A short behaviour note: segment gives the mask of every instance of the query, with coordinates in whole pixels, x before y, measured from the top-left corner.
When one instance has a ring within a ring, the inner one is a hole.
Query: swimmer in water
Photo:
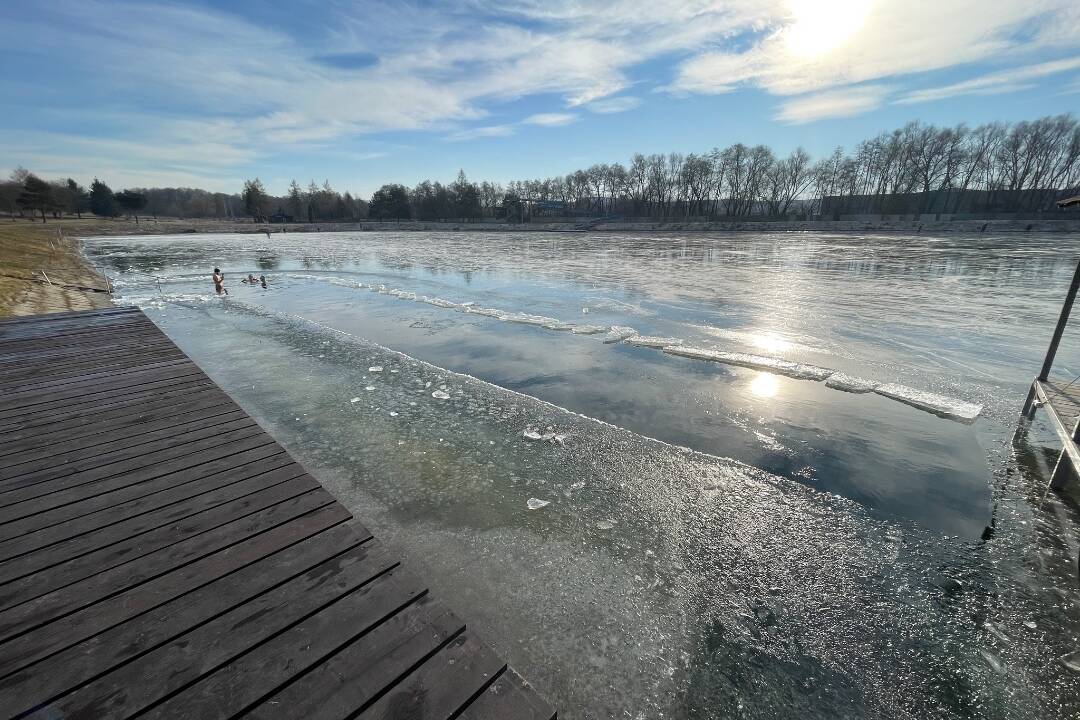
[[[224,276],[219,268],[214,268],[212,277],[215,290],[218,295],[228,294],[227,288],[226,290],[223,284]]]

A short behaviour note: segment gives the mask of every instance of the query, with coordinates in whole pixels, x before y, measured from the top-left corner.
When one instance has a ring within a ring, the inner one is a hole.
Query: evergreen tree
[[[411,215],[408,192],[405,187],[399,184],[388,184],[382,186],[372,197],[369,207],[369,217],[380,219],[408,219]]]
[[[294,178],[291,183],[289,188],[288,203],[289,209],[294,221],[301,222],[304,214],[304,202],[301,188]]]
[[[264,187],[259,179],[255,178],[254,180],[245,181],[242,198],[246,214],[252,217],[255,222],[258,222],[265,217],[268,198]]]
[[[143,194],[128,189],[114,195],[115,202],[121,207],[128,212],[129,216],[134,216],[136,223],[139,224],[138,212],[147,206],[147,197]]]
[[[95,215],[101,217],[114,217],[118,214],[115,200],[111,189],[103,182],[95,178],[90,187],[89,203],[91,212]]]
[[[69,204],[68,211],[72,214],[76,214],[81,220],[81,213],[89,209],[89,196],[85,188],[69,177],[66,182],[69,198]]]
[[[46,222],[46,211],[54,208],[53,190],[49,184],[31,173],[25,177],[22,191],[16,201],[18,207],[31,212],[40,212],[43,224]]]

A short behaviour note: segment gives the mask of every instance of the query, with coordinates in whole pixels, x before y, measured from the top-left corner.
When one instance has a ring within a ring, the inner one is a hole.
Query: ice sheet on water
[[[634,335],[624,339],[624,342],[631,345],[661,349],[667,346],[680,346],[684,341],[680,338]]]
[[[536,510],[544,507],[550,504],[550,501],[543,500],[536,498],[529,498],[527,502],[527,506],[529,510]]]
[[[375,365],[368,368],[368,371],[374,373],[383,371],[383,366],[379,365]]]
[[[431,394],[433,398],[442,400],[446,400],[450,398],[450,395],[446,392],[442,390],[436,390]]]
[[[739,353],[731,353],[723,351],[701,348],[676,346],[663,347],[665,353],[679,356],[752,368],[796,378],[821,381],[832,375],[834,371],[827,368],[788,361],[778,358]]]
[[[634,328],[627,326],[612,326],[603,339],[604,344],[618,343],[629,337],[635,336],[639,333]]]
[[[935,414],[951,419],[967,422],[972,422],[978,417],[982,410],[982,405],[976,404],[930,392],[919,390],[895,383],[879,385],[874,391],[878,394]]]
[[[589,335],[602,333],[608,331],[609,328],[605,326],[595,325],[577,325],[572,328],[572,332],[575,334]]]
[[[503,314],[501,318],[503,321],[515,323],[542,326],[553,326],[566,325],[561,321],[555,318],[520,312]]]
[[[537,441],[541,440],[543,437],[541,433],[534,428],[527,428],[523,433],[523,437],[528,440]]]
[[[465,309],[466,313],[474,314],[501,319],[507,314],[500,310],[493,308],[488,308],[471,306]]]
[[[856,393],[864,393],[871,392],[880,384],[875,381],[850,375],[840,372],[836,372],[827,378],[825,382],[826,386],[835,389],[847,392]]]

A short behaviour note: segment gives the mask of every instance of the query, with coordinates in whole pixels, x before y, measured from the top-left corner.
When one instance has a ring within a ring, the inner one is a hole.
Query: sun
[[[792,24],[783,30],[784,40],[789,51],[796,56],[810,59],[822,56],[841,46],[853,37],[864,24],[873,0],[787,0]]]

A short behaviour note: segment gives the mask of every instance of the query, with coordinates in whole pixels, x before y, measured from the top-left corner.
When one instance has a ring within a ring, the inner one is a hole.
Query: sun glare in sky
[[[843,45],[857,33],[865,22],[872,0],[788,0],[792,23],[783,32],[788,50],[797,57],[811,59],[824,55]]]

